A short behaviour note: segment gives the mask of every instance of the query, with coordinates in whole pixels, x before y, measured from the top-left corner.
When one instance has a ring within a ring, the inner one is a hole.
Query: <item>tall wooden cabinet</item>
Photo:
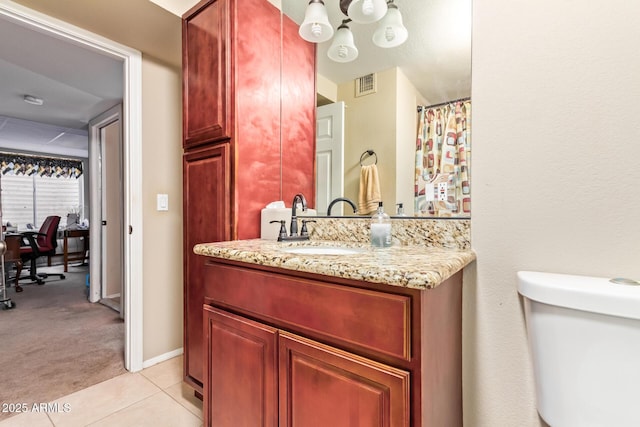
[[[315,199],[315,47],[297,36],[297,26],[267,0],[203,0],[183,15],[183,118],[184,311],[185,380],[201,392],[203,379],[202,324],[203,271],[204,260],[192,253],[193,244],[223,240],[256,238],[260,236],[260,212],[270,201],[283,200],[289,205],[295,193],[303,193],[309,202]]]

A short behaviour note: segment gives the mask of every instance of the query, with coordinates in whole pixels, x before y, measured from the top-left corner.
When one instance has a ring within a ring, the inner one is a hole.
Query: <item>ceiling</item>
[[[121,59],[111,57],[27,26],[0,11],[0,105],[0,149],[40,152],[69,156],[87,157],[88,149],[87,126],[89,120],[121,102],[123,97],[123,63]],[[67,22],[88,28],[93,32],[141,51],[144,57],[150,57],[174,67],[180,67],[181,55],[181,20],[152,2],[146,1],[115,0],[105,1],[67,0],[53,3],[49,0],[17,0],[23,5]],[[43,99],[43,105],[37,106],[23,102],[26,94]],[[140,25],[139,16],[145,16],[145,25]]]
[[[55,154],[74,155],[87,155],[87,124],[90,119],[120,102],[122,98],[123,76],[122,62],[30,29],[0,17],[0,116],[0,147],[34,151],[45,149]],[[32,105],[24,101],[24,95],[31,95],[43,99],[43,105]]]
[[[85,157],[87,152],[86,124],[92,118],[122,101],[123,73],[121,61],[24,26],[0,13],[0,147]],[[356,60],[347,64],[334,63],[325,56],[330,42],[318,45],[318,72],[338,84],[374,72],[398,66],[431,104],[469,96],[471,81],[471,0],[396,0],[409,32],[409,39],[400,47],[389,49],[377,48],[370,40],[376,25],[350,24],[360,53]],[[91,30],[157,58],[173,66],[179,66],[180,56],[180,16],[196,4],[198,0],[153,0],[145,1],[113,0],[106,2],[79,0],[66,0],[63,4],[46,0],[19,0],[18,2],[71,23],[93,18]],[[280,7],[296,22],[302,22],[307,0],[268,0]],[[335,29],[344,17],[339,8],[339,0],[324,0]],[[43,105],[39,106],[24,103],[24,95],[32,95],[43,99]],[[121,29],[122,20],[137,22],[137,32],[132,32],[130,24]],[[135,16],[140,14],[150,18],[142,26]]]

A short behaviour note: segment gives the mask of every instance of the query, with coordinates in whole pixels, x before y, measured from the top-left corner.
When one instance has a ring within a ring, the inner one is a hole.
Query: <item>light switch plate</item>
[[[168,194],[157,194],[157,211],[168,211]]]

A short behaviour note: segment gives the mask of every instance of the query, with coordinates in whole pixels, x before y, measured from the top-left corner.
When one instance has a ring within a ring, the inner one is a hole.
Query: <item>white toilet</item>
[[[517,273],[519,293],[524,297],[525,315],[536,386],[537,406],[540,415],[551,427],[613,427],[640,426],[640,286],[611,283],[610,279],[536,272],[522,271]]]

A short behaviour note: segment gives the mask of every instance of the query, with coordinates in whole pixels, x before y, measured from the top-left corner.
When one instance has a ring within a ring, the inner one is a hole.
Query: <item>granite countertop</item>
[[[434,288],[467,265],[475,260],[475,253],[471,250],[450,249],[441,247],[403,246],[399,245],[388,248],[372,248],[369,244],[359,243],[314,240],[299,242],[278,242],[270,240],[253,239],[199,244],[194,247],[195,254],[242,262],[329,276],[424,290]],[[362,249],[361,253],[344,255],[304,255],[282,251],[283,248],[290,248],[296,246],[336,246]]]

